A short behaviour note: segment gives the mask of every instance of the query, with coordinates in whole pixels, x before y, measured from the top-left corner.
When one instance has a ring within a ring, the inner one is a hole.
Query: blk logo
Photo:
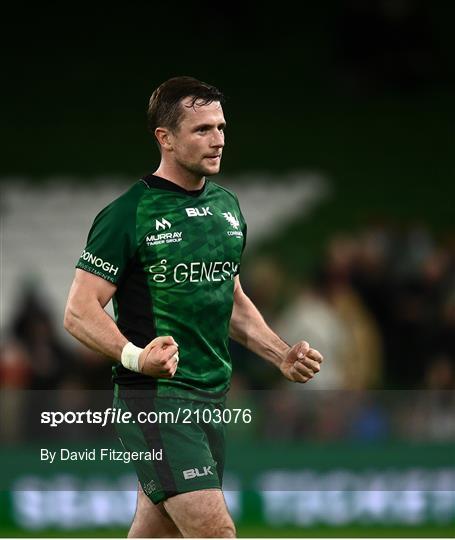
[[[189,218],[190,217],[202,217],[210,215],[213,215],[210,210],[209,207],[204,207],[200,208],[186,208],[186,212]]]
[[[197,468],[195,468],[183,471],[183,476],[185,480],[197,478],[195,477],[201,477],[211,475],[213,475],[213,472],[211,470],[211,466],[204,466],[202,471],[201,471]]]
[[[161,220],[156,220],[155,222],[155,226],[157,231],[162,230],[168,229],[171,227],[171,223],[167,220],[164,218]]]

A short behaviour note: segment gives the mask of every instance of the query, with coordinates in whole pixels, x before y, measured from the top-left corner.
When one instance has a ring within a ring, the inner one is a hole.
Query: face
[[[226,125],[221,104],[217,102],[213,102],[207,105],[198,105],[198,101],[191,107],[191,98],[187,98],[182,101],[183,114],[178,129],[174,132],[169,133],[169,139],[172,149],[172,157],[178,165],[196,176],[209,176],[219,173],[222,152],[224,145],[224,130]]]

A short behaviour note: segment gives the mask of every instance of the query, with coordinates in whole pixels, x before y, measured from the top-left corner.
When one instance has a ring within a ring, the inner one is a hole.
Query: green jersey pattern
[[[184,397],[195,393],[200,399],[217,399],[228,390],[232,368],[228,348],[229,325],[233,304],[234,277],[238,274],[246,237],[246,225],[236,197],[233,193],[211,181],[206,180],[204,188],[196,192],[188,192],[173,183],[154,176],[149,176],[142,179],[98,214],[89,233],[87,244],[76,266],[114,283],[117,287],[113,300],[116,322],[121,332],[137,346],[144,347],[156,336],[171,335],[178,342],[180,362],[174,379],[157,379],[132,372],[118,363],[112,370],[115,383],[156,389],[158,396]]]

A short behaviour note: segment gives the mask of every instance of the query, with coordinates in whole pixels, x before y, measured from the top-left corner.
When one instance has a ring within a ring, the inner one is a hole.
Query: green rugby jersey
[[[227,392],[232,370],[228,346],[229,324],[233,306],[234,278],[238,273],[246,238],[246,225],[237,198],[233,193],[211,181],[206,180],[203,188],[196,191],[187,191],[173,183],[152,175],[143,178],[97,215],[88,236],[87,242],[76,267],[100,276],[118,286],[113,301],[116,322],[121,332],[137,346],[144,347],[156,336],[171,335],[179,345],[179,366],[173,379],[157,379],[128,370],[119,363],[113,367],[113,381],[122,385],[134,385],[144,388],[155,388],[159,396],[186,396],[192,392],[203,398],[217,398]]]

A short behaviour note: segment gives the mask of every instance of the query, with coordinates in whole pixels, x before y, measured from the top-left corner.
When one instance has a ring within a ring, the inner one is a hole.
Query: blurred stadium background
[[[0,536],[124,536],[134,508],[134,478],[131,466],[79,467],[73,463],[54,468],[39,463],[36,457],[44,439],[47,445],[113,446],[114,433],[81,427],[51,432],[40,429],[36,411],[109,406],[110,365],[63,334],[61,320],[74,266],[95,213],[133,181],[154,169],[159,155],[145,127],[145,109],[151,91],[170,75],[189,74],[218,86],[226,93],[227,142],[220,181],[237,192],[249,225],[249,241],[242,272],[244,287],[272,326],[290,341],[305,337],[327,358],[319,379],[299,390],[283,381],[274,370],[234,343],[232,403],[253,407],[255,424],[231,429],[227,474],[228,499],[241,536],[455,536],[455,296],[454,173],[453,142],[455,76],[453,26],[455,10],[449,3],[412,0],[325,1],[304,4],[300,14],[284,5],[234,7],[203,2],[180,11],[165,4],[93,5],[86,13],[69,6],[11,6],[5,14],[1,142],[4,151],[0,170],[1,212],[0,484]]]

